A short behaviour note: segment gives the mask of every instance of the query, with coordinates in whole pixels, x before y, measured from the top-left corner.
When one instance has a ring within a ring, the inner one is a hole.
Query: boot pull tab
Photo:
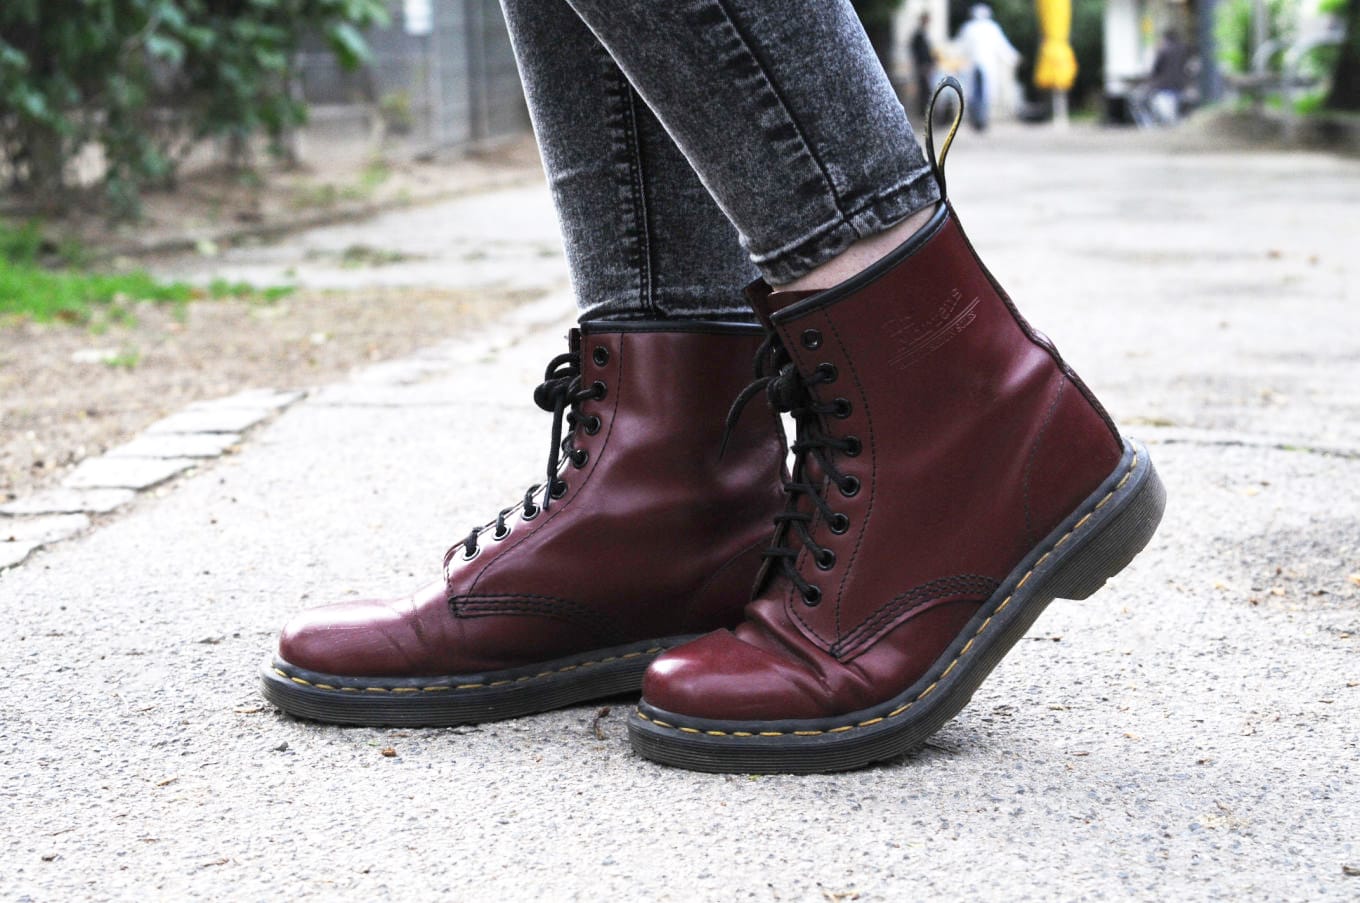
[[[932,171],[940,189],[942,201],[947,198],[944,164],[950,148],[964,116],[965,97],[962,84],[953,75],[945,75],[938,83],[932,95],[926,114],[926,146]],[[934,140],[935,107],[940,96],[946,89],[954,91],[958,99],[958,107],[937,159]]]

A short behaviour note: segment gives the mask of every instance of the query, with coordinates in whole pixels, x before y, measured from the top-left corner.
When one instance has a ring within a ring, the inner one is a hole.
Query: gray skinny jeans
[[[532,119],[560,221],[574,286],[583,317],[627,319],[750,318],[741,290],[758,275],[775,285],[789,282],[843,251],[856,240],[877,233],[938,200],[938,186],[848,0],[502,0]]]

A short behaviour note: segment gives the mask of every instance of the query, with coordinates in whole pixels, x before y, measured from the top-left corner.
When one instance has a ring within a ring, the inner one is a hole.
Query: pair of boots
[[[953,716],[1053,598],[1085,599],[1145,546],[1160,520],[1165,494],[1144,447],[1120,436],[1107,414],[1043,335],[1031,329],[980,262],[947,203],[913,240],[856,278],[820,293],[777,292],[762,286],[749,294],[762,324],[587,322],[571,332],[569,352],[554,359],[534,397],[560,432],[545,482],[448,551],[443,581],[406,599],[341,603],[303,613],[287,625],[263,677],[266,698],[290,713],[323,721],[371,725],[448,725],[512,717],[642,689],[628,728],[636,751],[664,763],[705,771],[814,772],[853,768],[911,751]],[[752,398],[760,393],[797,424],[790,473],[781,423]]]

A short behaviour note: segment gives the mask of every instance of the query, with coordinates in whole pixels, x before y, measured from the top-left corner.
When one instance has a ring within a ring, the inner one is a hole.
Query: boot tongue
[[[771,318],[774,314],[795,303],[818,293],[814,291],[777,291],[762,280],[756,280],[745,289],[746,299],[755,312],[762,325],[767,329],[773,329]]]

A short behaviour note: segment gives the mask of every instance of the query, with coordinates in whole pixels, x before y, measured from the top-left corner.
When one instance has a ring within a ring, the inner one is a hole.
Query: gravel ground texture
[[[411,588],[437,574],[443,548],[515,498],[542,471],[547,419],[528,398],[571,317],[566,300],[538,302],[482,329],[312,392],[230,455],[103,525],[0,576],[1,657],[0,896],[19,900],[161,898],[771,900],[1033,899],[1355,900],[1360,893],[1360,329],[1354,245],[1360,162],[1261,151],[1174,153],[1105,133],[997,132],[982,140],[964,134],[950,161],[953,199],[989,266],[1130,431],[1147,441],[1171,496],[1162,531],[1137,562],[1087,603],[1056,602],[963,711],[916,755],[854,773],[807,777],[693,775],[639,760],[626,743],[627,698],[509,722],[440,730],[341,729],[284,718],[259,699],[255,674],[284,618],[304,605]],[[541,188],[498,196],[505,218],[541,221]]]

